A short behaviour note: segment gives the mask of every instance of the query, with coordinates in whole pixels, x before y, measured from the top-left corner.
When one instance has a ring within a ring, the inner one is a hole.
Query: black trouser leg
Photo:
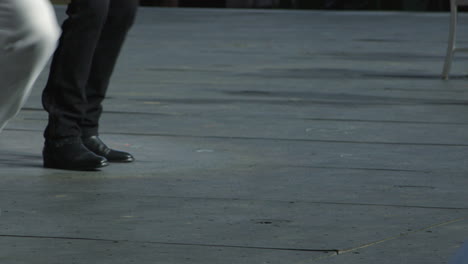
[[[53,59],[48,83],[43,94],[43,106],[49,113],[49,122],[45,132],[46,139],[56,139],[82,136],[83,132],[87,134],[97,132],[97,125],[101,109],[101,103],[106,91],[109,80],[127,31],[132,23],[137,4],[137,0],[72,0],[67,11],[68,17],[63,26],[63,32],[56,52]]]
[[[132,25],[134,20],[138,4],[138,0],[111,0],[107,19],[101,33],[95,52],[90,73],[86,87],[87,104],[84,109],[85,113],[84,118],[80,120],[79,124],[82,131],[82,136],[88,137],[89,136],[98,135],[98,129],[99,121],[102,111],[102,101],[104,100],[112,73],[128,31]]]
[[[89,74],[91,65],[96,47],[106,18],[110,0],[73,0],[69,5],[67,11],[68,17],[61,27],[63,31],[56,51],[53,58],[48,82],[43,92],[43,106],[49,114],[49,122],[44,135],[47,139],[56,139],[70,137],[78,137],[81,133],[78,123],[79,120],[83,118],[84,113],[83,109],[86,104],[86,96],[85,89]]]

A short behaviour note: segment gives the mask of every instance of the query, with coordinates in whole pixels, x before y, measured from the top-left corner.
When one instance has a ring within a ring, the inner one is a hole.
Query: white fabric
[[[49,0],[0,0],[0,133],[7,121],[16,115],[25,102],[35,81],[46,64],[56,47],[56,44],[60,33],[60,29],[57,23],[55,14]]]

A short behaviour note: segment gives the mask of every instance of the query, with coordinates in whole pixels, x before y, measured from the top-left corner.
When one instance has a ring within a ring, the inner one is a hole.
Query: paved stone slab
[[[139,167],[143,171],[155,169],[162,171],[189,171],[195,169],[215,169],[274,164],[286,166],[299,166],[351,168],[359,168],[418,171],[461,171],[465,169],[465,146],[457,146],[405,144],[365,143],[342,141],[275,140],[257,138],[229,137],[197,137],[134,135],[141,138],[139,142],[131,139],[132,134],[124,136],[118,135],[113,141],[109,141],[111,146],[118,147],[133,151],[139,157],[139,161],[146,164],[150,167]],[[16,131],[12,134],[25,134],[30,137],[35,137],[33,145],[23,146],[24,150],[35,145],[37,147],[29,153],[36,153],[38,159],[42,144],[39,132],[24,132]],[[2,140],[5,146],[18,146],[17,142],[13,141],[9,139]],[[138,168],[137,162],[124,167],[131,171]]]
[[[373,204],[453,208],[466,208],[464,187],[468,180],[465,176],[463,161],[465,147],[447,146],[429,146],[317,142],[222,138],[103,135],[109,145],[130,151],[136,155],[137,162],[130,164],[113,164],[97,174],[42,169],[40,153],[42,142],[40,133],[25,131],[6,131],[0,143],[3,149],[17,149],[13,151],[3,152],[1,156],[5,166],[3,171],[9,173],[2,178],[8,189],[26,190],[35,186],[42,188],[55,184],[55,188],[62,189],[61,176],[94,178],[98,176],[106,191],[125,191],[149,193],[187,195],[191,197],[214,197],[302,201]],[[71,185],[66,188],[71,191],[86,191],[80,186]],[[19,137],[22,141],[12,141],[13,134]],[[54,182],[44,181],[50,177]]]
[[[2,218],[1,227],[4,235],[11,235],[116,240],[143,242],[191,244],[213,246],[254,247],[277,249],[330,251],[335,249],[344,250],[386,239],[394,235],[443,223],[466,216],[466,210],[452,210],[428,208],[352,205],[293,202],[207,198],[173,197],[162,197],[158,195],[139,195],[127,193],[107,193],[99,191],[97,182],[91,182],[95,190],[90,192],[70,192],[65,190],[43,191],[3,191],[1,195]],[[77,185],[90,185],[90,182],[76,182]]]

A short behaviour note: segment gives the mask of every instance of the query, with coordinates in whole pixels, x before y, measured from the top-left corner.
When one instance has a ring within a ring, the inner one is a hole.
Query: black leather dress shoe
[[[43,160],[45,168],[52,168],[70,170],[93,170],[107,166],[108,162],[104,157],[96,155],[84,146],[79,138],[72,138],[70,139],[63,139],[55,141],[46,140],[46,142],[43,151]]]
[[[130,154],[126,152],[120,151],[115,150],[108,147],[102,142],[98,136],[93,136],[89,137],[86,137],[82,138],[82,143],[83,141],[84,146],[93,152],[97,155],[104,157],[110,162],[130,162],[134,161],[134,157]]]

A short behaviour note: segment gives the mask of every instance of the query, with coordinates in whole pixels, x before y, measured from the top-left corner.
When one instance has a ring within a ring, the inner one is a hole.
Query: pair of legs
[[[24,104],[31,90],[35,81],[46,64],[56,47],[56,43],[59,37],[60,30],[57,24],[55,14],[48,0],[0,0],[0,132],[7,122],[7,121],[14,117]]]
[[[72,0],[67,9],[68,17],[62,25],[63,32],[57,50],[53,58],[49,79],[43,94],[43,106],[49,114],[49,121],[44,135],[47,140],[54,140],[72,137],[92,136],[98,134],[99,119],[102,111],[101,103],[105,97],[110,78],[127,33],[133,23],[138,3],[138,0]]]
[[[98,138],[99,121],[102,111],[102,106],[113,70],[128,31],[133,24],[139,0],[71,0],[67,10],[68,17],[62,25],[63,32],[53,58],[48,82],[44,90],[42,99],[44,107],[49,114],[49,120],[44,135],[46,141],[44,153],[44,162],[47,167],[53,167],[69,169],[90,169],[105,166],[106,161],[92,156],[86,149],[111,161],[130,161],[134,159],[127,153],[119,153],[107,148]],[[82,142],[86,148],[80,146]]]

